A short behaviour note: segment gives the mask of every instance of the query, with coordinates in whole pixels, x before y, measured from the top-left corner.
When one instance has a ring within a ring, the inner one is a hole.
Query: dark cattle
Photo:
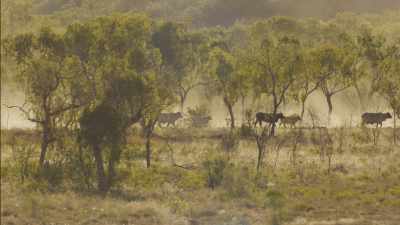
[[[161,113],[158,119],[158,122],[160,126],[163,124],[167,124],[167,126],[171,125],[175,126],[175,122],[179,119],[183,117],[181,113],[179,112],[175,113]]]
[[[392,117],[390,113],[365,113],[363,114],[362,115],[362,124],[363,126],[367,124],[376,124],[376,126],[380,125],[382,128],[382,123],[387,119],[393,118]]]
[[[301,121],[301,117],[299,115],[296,114],[286,117],[281,118],[281,124],[286,128],[288,126],[294,128],[297,122],[300,121]]]
[[[258,122],[260,126],[262,126],[262,122],[265,122],[270,124],[278,122],[280,118],[281,119],[284,118],[283,114],[281,113],[276,113],[275,115],[272,113],[267,113],[260,112],[256,113],[256,120],[255,124],[256,126]]]

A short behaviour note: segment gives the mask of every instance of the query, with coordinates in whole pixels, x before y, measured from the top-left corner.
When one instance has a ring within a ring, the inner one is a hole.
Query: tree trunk
[[[230,125],[231,129],[234,129],[235,127],[235,119],[233,109],[232,103],[231,105],[230,102],[225,98],[224,97],[224,102],[229,112],[230,118]]]
[[[182,114],[184,111],[184,105],[187,99],[187,98],[189,91],[188,89],[187,91],[186,91],[183,93],[181,93],[180,98],[180,108]]]
[[[39,164],[40,168],[43,168],[44,163],[45,159],[49,144],[50,144],[50,124],[49,119],[46,119],[44,123],[42,125],[42,136],[41,147],[41,151],[40,155]]]
[[[245,104],[245,97],[243,94],[241,101],[242,115],[242,124],[246,123],[245,122],[246,115]]]
[[[98,146],[100,145],[97,145],[93,146],[93,151],[95,159],[96,166],[97,172],[98,188],[101,193],[107,193],[108,189],[107,178],[104,169],[103,160],[100,147]]]
[[[258,154],[257,165],[256,170],[257,168],[257,175],[261,169],[263,154],[264,156],[263,151],[265,151],[263,143],[260,143],[264,140],[260,140],[258,139],[262,137],[257,137],[257,142]]]
[[[184,109],[185,97],[181,96],[180,99],[180,112],[183,113]]]
[[[328,95],[325,95],[328,106],[328,125],[330,125],[332,112],[333,112],[332,96],[331,94],[326,94]]]
[[[150,133],[146,134],[146,164],[147,168],[150,168],[151,164],[151,147],[150,134],[148,134]]]
[[[115,171],[114,162],[117,160],[112,157],[109,160],[108,169],[108,173],[107,184],[106,184],[108,188],[111,187],[114,181],[115,175]]]
[[[393,142],[395,146],[397,143],[396,127],[396,111],[397,110],[393,109]]]
[[[302,100],[301,103],[301,119],[303,120],[304,119],[305,107],[306,100]]]
[[[274,137],[275,136],[276,122],[273,122],[271,128],[270,133],[270,137]],[[275,102],[274,106],[273,115],[275,118],[278,110],[279,104],[278,106]]]

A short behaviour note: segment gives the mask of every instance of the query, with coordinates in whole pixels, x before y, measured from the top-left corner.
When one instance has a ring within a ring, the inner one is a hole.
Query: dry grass
[[[366,134],[358,128],[346,131],[341,149],[339,152],[337,130],[332,129],[329,131],[334,139],[334,152],[329,173],[327,158],[321,160],[319,149],[311,140],[311,131],[306,131],[304,138],[296,151],[296,164],[291,159],[292,141],[289,137],[279,148],[279,140],[269,143],[262,179],[255,180],[256,145],[249,139],[242,139],[239,148],[231,157],[222,185],[213,190],[206,186],[207,177],[202,163],[211,155],[220,153],[220,140],[214,137],[222,130],[214,131],[208,139],[207,132],[202,133],[198,130],[184,139],[171,138],[173,130],[164,131],[159,136],[169,136],[169,142],[164,138],[155,138],[153,142],[155,163],[152,169],[145,168],[140,157],[130,164],[123,160],[119,169],[125,178],[108,197],[102,198],[92,193],[74,191],[66,186],[62,190],[38,192],[31,189],[30,180],[20,184],[3,173],[6,169],[2,163],[2,195],[1,210],[2,224],[137,224],[141,225],[162,224],[197,224],[201,225],[238,224],[276,224],[299,225],[318,224],[369,225],[398,225],[400,218],[400,148],[390,143],[390,129],[383,130],[380,143],[376,146],[368,142]],[[9,154],[11,147],[2,143],[2,156]],[[136,136],[129,141],[131,145],[140,145],[142,140]],[[192,165],[189,170],[174,166],[173,163],[180,165]],[[280,130],[280,135],[284,136],[288,130]]]

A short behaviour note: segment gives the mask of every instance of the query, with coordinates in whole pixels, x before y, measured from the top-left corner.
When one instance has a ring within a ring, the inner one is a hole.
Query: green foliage
[[[85,142],[91,145],[107,143],[114,143],[120,141],[121,137],[121,132],[125,131],[122,128],[124,124],[123,122],[122,115],[113,108],[109,106],[104,104],[97,107],[92,111],[85,111],[82,116],[80,120],[81,130],[81,134],[80,138]],[[100,123],[97,121],[103,121]]]
[[[229,155],[236,152],[238,150],[240,142],[240,137],[239,132],[235,130],[231,130],[230,132],[224,134],[221,141],[221,146],[223,151]]]
[[[211,121],[210,110],[207,105],[203,104],[203,105],[196,106],[195,108],[188,108],[189,120],[189,125],[192,127],[203,127],[208,126],[209,122],[210,119]]]
[[[388,49],[388,54],[379,64],[379,68],[382,78],[379,83],[379,87],[377,87],[378,91],[384,96],[396,115],[400,118],[400,92],[398,88],[397,88],[400,83],[400,77],[399,73],[400,67],[400,40],[399,43],[391,45]]]
[[[230,163],[225,169],[223,175],[222,186],[226,191],[226,195],[231,198],[253,199],[257,197],[255,182],[253,181],[254,175],[253,171],[247,166],[237,166]],[[257,201],[257,199],[254,200]]]
[[[213,189],[221,185],[222,182],[224,178],[224,171],[226,167],[228,162],[222,157],[214,154],[211,154],[203,163],[204,167],[207,172],[207,181],[208,187],[212,188]]]

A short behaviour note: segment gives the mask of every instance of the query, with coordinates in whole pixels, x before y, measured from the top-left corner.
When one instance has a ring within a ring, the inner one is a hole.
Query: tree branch
[[[29,116],[29,112],[24,109],[23,107],[14,105],[12,106],[8,106],[10,105],[2,104],[5,106],[10,109],[16,108],[17,109],[23,113],[24,113],[27,119],[32,122],[43,124],[45,122],[42,120],[40,120],[32,118]]]

